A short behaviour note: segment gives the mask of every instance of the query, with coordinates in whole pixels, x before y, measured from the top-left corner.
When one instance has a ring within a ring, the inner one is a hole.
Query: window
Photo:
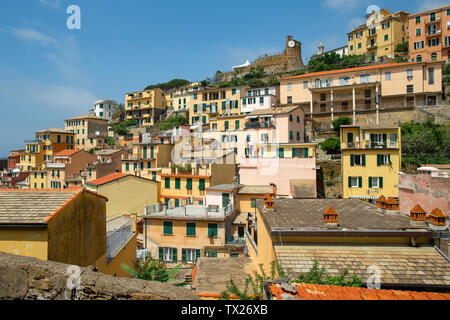
[[[304,89],[308,89],[308,81],[303,81],[303,87]]]
[[[321,94],[320,97],[320,101],[326,101],[326,94]]]
[[[390,155],[388,154],[378,154],[377,157],[377,166],[386,166],[390,165]]]
[[[229,122],[227,121],[224,122],[225,130],[228,131],[229,129]]]
[[[195,238],[196,234],[196,224],[194,223],[186,223],[186,236],[194,236]]]
[[[436,21],[436,13],[434,12],[432,13],[430,13],[430,21],[432,22]]]
[[[354,46],[352,45],[350,45],[350,51],[353,51],[354,50]]]
[[[366,75],[360,75],[360,82],[363,83],[370,83],[370,75],[368,74],[364,74]]]
[[[256,200],[258,199],[252,198],[251,201],[251,208],[256,208]]]
[[[217,224],[209,223],[208,226],[208,237],[213,237],[217,238],[218,236],[218,226]]]
[[[287,90],[290,91],[292,90],[292,83],[289,82],[287,85]]]
[[[163,234],[166,235],[173,235],[173,222],[165,222],[167,221],[163,222]]]
[[[389,36],[387,35],[384,36],[384,41],[388,41],[389,40]]]
[[[370,136],[372,148],[380,147],[384,147],[388,144],[386,144],[387,140],[387,134],[371,134]]]
[[[422,32],[421,31],[422,29],[421,28],[417,28],[416,31],[416,36],[421,36]]]
[[[300,123],[300,116],[297,116],[297,123]]]
[[[365,90],[365,98],[371,98],[372,93],[371,90]]]
[[[414,86],[412,85],[408,85],[407,88],[407,93],[414,93]]]
[[[354,39],[353,34],[352,34],[348,36],[348,40],[351,41]]]
[[[435,53],[431,54],[431,61],[437,61],[437,55],[438,54]]]
[[[300,141],[301,139],[300,132],[297,132],[297,140]]]
[[[239,130],[240,128],[240,121],[239,120],[235,120],[235,130]]]
[[[182,261],[185,262],[193,262],[198,258],[200,258],[200,250],[198,249],[184,249],[183,247],[182,252]]]
[[[292,104],[292,96],[288,96],[287,98],[287,102],[288,104]]]
[[[385,80],[391,80],[391,72],[390,71],[386,71],[385,74]]]
[[[362,188],[362,177],[349,177],[349,188]]]
[[[125,166],[125,171],[129,171],[129,163],[126,163]]]
[[[382,189],[383,187],[383,178],[381,177],[369,177],[369,188],[376,189]]]
[[[342,77],[340,78],[339,79],[339,85],[343,86],[345,85],[349,85],[349,82],[350,78],[348,77]]]
[[[199,190],[201,191],[205,190],[205,179],[200,179],[199,182]]]
[[[382,24],[382,29],[386,29],[390,28],[390,22],[389,22]]]
[[[418,61],[416,62],[422,62],[423,59],[421,55],[418,55],[416,60]]]
[[[360,43],[358,43],[358,49],[361,49],[362,48],[362,44]]]
[[[290,140],[293,140],[294,138],[293,130],[292,132],[291,130],[289,136]]]
[[[432,38],[434,39],[429,39],[428,44],[429,48],[430,47],[438,46],[440,42],[439,43],[439,38]]]
[[[350,160],[351,166],[366,166],[366,155],[364,154],[362,155],[350,155]]]
[[[279,148],[279,158],[284,158],[284,148]]]
[[[414,45],[414,50],[416,50],[423,49],[424,47],[424,41],[418,41],[420,42],[415,42]]]
[[[420,24],[421,20],[421,18],[422,17],[418,16],[416,18],[416,24]]]
[[[165,178],[165,187],[166,189],[170,189],[170,178]]]
[[[397,134],[393,133],[395,134],[390,134],[390,145],[389,143],[390,148],[394,148],[396,147],[397,139]]]
[[[179,178],[175,178],[175,189],[179,189],[177,190],[181,189],[181,179]]]
[[[433,85],[434,83],[434,68],[428,68],[428,83],[429,85]]]
[[[446,36],[445,39],[445,46],[449,46],[450,44],[450,36]]]
[[[177,249],[175,248],[159,248],[159,258],[164,261],[167,262],[176,262],[177,260]]]

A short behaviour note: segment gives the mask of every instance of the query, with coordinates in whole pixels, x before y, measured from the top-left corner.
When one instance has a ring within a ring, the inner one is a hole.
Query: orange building
[[[408,19],[409,31],[409,40],[410,44],[409,48],[410,54],[410,59],[417,62],[424,61],[430,61],[445,60],[450,62],[450,5],[447,6],[410,15]]]

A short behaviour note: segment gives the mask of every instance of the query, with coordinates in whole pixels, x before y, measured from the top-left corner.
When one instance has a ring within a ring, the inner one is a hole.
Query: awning
[[[379,196],[367,196],[363,195],[365,196],[351,196],[350,199],[354,199],[367,200],[378,200],[379,198]]]
[[[259,117],[257,116],[249,116],[245,117],[245,119],[255,119]]]

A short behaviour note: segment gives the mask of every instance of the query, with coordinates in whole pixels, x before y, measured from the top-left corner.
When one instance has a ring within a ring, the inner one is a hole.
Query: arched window
[[[417,57],[417,62],[422,62],[422,57],[423,56],[419,55]]]
[[[437,61],[437,53],[433,53],[432,55],[431,53],[431,61]]]

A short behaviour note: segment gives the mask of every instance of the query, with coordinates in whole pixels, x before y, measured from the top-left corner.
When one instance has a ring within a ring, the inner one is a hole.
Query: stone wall
[[[78,290],[71,290],[66,287],[70,276],[68,272],[69,265],[27,257],[12,255],[0,252],[0,300],[10,300],[15,299],[24,300],[198,300],[199,298],[189,289],[177,287],[168,284],[135,279],[113,277],[95,271],[93,267],[81,268],[80,286]]]

